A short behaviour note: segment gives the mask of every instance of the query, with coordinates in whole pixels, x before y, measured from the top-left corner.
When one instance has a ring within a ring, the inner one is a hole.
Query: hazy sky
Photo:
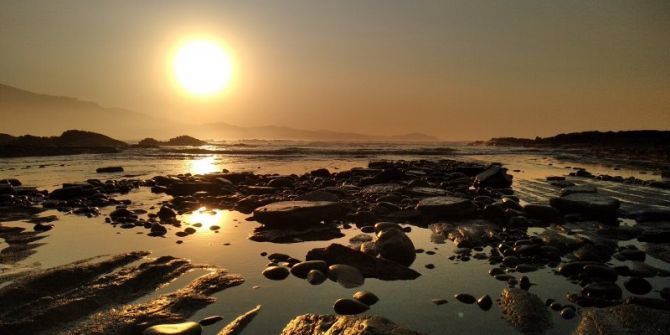
[[[559,132],[593,129],[670,129],[670,1],[581,1],[496,1],[208,1],[50,1],[2,0],[0,4],[0,83],[42,93],[70,96],[178,120],[222,121],[247,126],[274,124],[313,129],[324,129],[386,134],[420,131],[448,139],[474,139],[505,135],[524,136],[549,135]],[[175,85],[170,65],[177,45],[193,37],[206,37],[221,42],[234,59],[234,78],[226,93],[211,99],[195,99]]]

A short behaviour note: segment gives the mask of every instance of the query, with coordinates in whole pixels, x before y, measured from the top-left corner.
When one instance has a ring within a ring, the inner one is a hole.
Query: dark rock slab
[[[298,243],[306,241],[325,241],[339,238],[344,236],[336,226],[328,224],[315,224],[313,225],[300,225],[278,228],[262,226],[254,229],[253,233],[250,234],[249,239],[258,242],[289,243]]]
[[[493,165],[484,171],[476,175],[474,183],[474,186],[478,187],[482,187],[505,188],[510,187],[512,184],[513,177],[505,172],[508,170],[499,165]]]
[[[415,208],[420,211],[424,216],[436,218],[455,218],[471,216],[477,212],[477,207],[471,200],[452,196],[440,196],[436,197],[430,197],[422,199]]]
[[[550,199],[551,206],[564,213],[577,213],[582,214],[590,218],[599,219],[611,220],[616,218],[620,203],[617,199],[595,193],[575,193],[560,197]]]
[[[269,204],[261,207],[254,210],[254,219],[259,222],[269,226],[283,226],[299,224],[311,224],[343,218],[347,212],[347,208],[340,203],[327,201],[283,201]]]

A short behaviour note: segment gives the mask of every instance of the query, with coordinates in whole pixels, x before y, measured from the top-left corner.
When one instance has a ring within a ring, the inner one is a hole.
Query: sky
[[[40,93],[76,97],[110,107],[121,107],[173,120],[206,123],[219,121],[244,126],[279,125],[299,128],[357,132],[381,135],[421,132],[451,140],[484,139],[496,136],[549,136],[557,133],[583,130],[670,129],[670,0],[542,1],[538,0],[490,1],[180,1],[59,1],[1,0],[0,5],[0,83]],[[171,65],[179,45],[194,39],[207,39],[220,44],[232,60],[232,80],[222,94],[206,98],[192,96],[176,83]]]

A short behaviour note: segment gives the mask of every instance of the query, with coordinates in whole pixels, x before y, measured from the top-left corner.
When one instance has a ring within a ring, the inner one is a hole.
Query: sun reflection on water
[[[203,231],[210,231],[213,226],[221,227],[228,218],[230,212],[226,210],[209,210],[204,207],[202,207],[197,210],[192,212],[186,219],[186,222],[192,225],[194,224],[201,223]]]
[[[203,158],[192,160],[190,162],[189,172],[193,174],[204,174],[216,172],[220,171],[220,168],[217,166],[216,161],[214,156],[208,156]]]

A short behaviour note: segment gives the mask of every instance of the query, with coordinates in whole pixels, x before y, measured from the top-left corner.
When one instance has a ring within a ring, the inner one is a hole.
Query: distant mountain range
[[[321,130],[307,130],[281,126],[242,127],[225,123],[215,123],[199,125],[185,125],[125,109],[103,107],[93,102],[80,100],[76,98],[39,94],[6,85],[0,84],[0,133],[8,133],[14,135],[30,134],[35,135],[55,135],[69,129],[83,129],[106,134],[115,138],[130,140],[137,140],[148,137],[165,138],[186,134],[215,140],[230,139],[276,139],[322,141],[439,141],[436,137],[419,133],[412,133],[393,136],[381,136]]]

